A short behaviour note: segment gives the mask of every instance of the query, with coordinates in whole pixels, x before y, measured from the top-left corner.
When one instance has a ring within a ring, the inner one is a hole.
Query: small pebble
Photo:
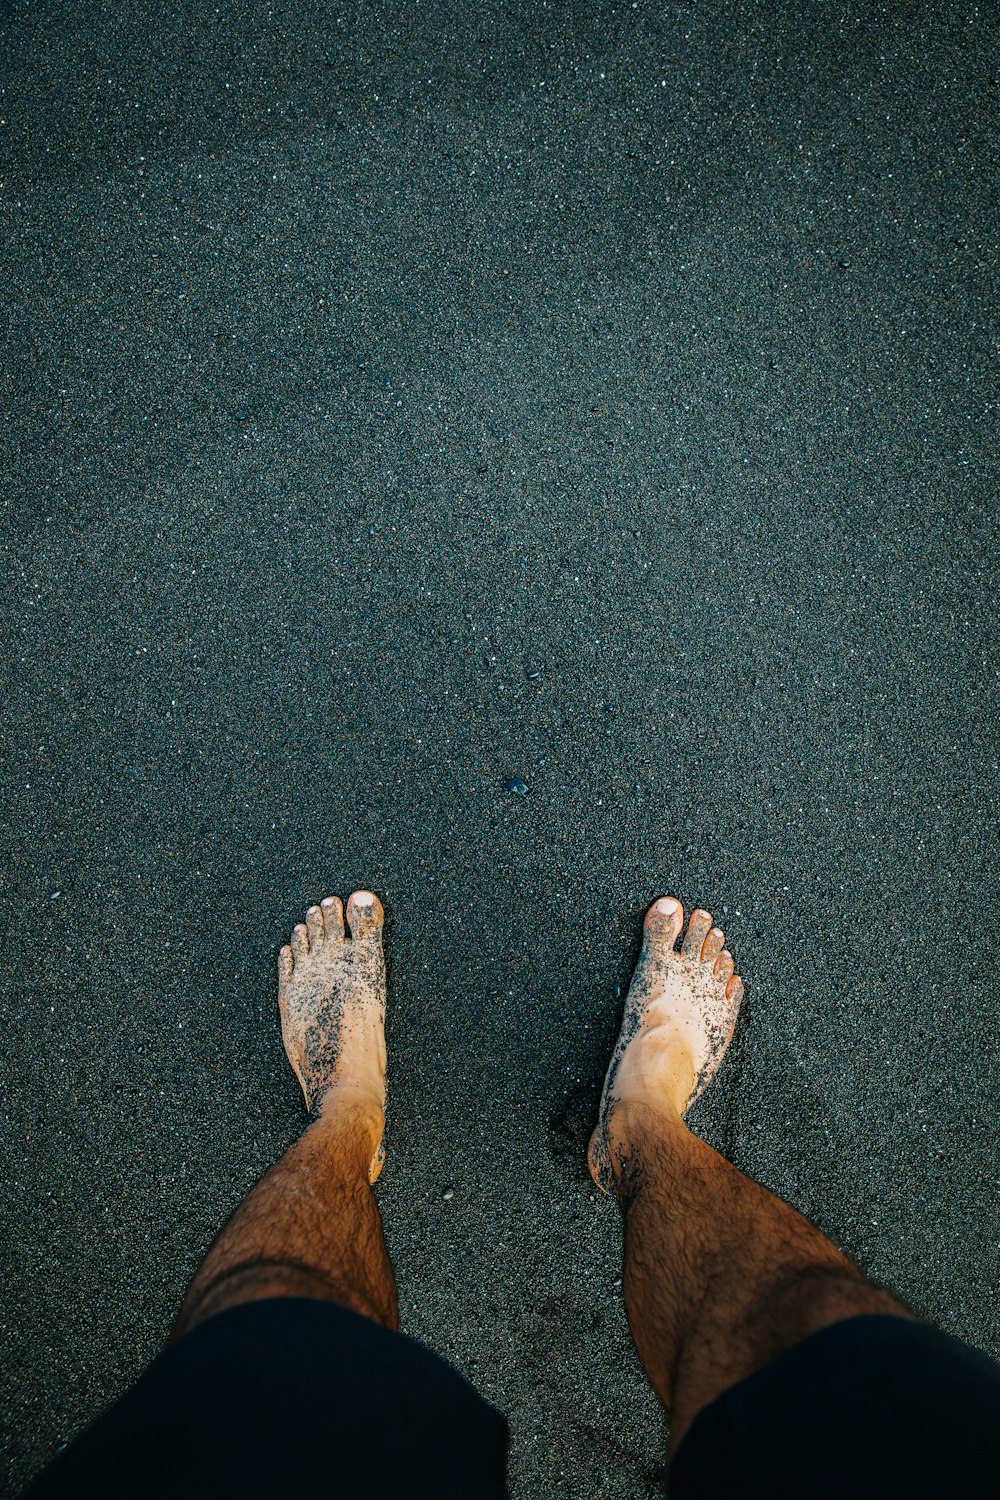
[[[504,784],[505,789],[519,795],[525,795],[529,789],[522,778],[516,776],[507,779]]]
[[[616,983],[613,988],[613,993],[615,1000],[620,999],[621,995],[621,988],[620,984]]]
[[[448,1187],[442,1192],[442,1201],[451,1201],[454,1197],[454,1190],[452,1187]]]
[[[535,681],[539,679],[541,675],[540,669],[532,669],[527,671],[527,677],[529,681]]]
[[[61,890],[57,889],[49,893],[49,899],[56,899],[60,897],[62,893]]]

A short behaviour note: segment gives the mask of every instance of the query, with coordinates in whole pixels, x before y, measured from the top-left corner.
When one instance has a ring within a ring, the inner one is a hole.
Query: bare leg
[[[174,1332],[179,1335],[212,1314],[245,1301],[283,1295],[315,1297],[339,1303],[391,1327],[398,1326],[395,1282],[371,1185],[381,1168],[385,1094],[385,967],[382,946],[383,911],[370,892],[355,892],[347,903],[350,937],[346,937],[340,900],[331,896],[309,911],[279,955],[279,998],[284,1044],[315,1120],[292,1149],[256,1186],[214,1242],[192,1284]]]
[[[599,1122],[591,1141],[590,1164],[596,1183],[619,1198],[625,1225],[623,1293],[632,1336],[654,1389],[671,1416],[671,1452],[675,1451],[697,1412],[724,1390],[822,1326],[858,1313],[911,1315],[886,1293],[871,1285],[854,1264],[796,1210],[739,1171],[688,1130],[681,1116],[713,1076],[731,1037],[744,987],[709,913],[697,909],[691,916],[680,952],[673,951],[685,918],[680,903],[665,897],[646,913],[643,948],[626,1003],[622,1034],[608,1073]]]

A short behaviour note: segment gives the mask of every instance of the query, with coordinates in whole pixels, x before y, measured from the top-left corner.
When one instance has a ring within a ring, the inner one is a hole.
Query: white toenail
[[[673,898],[660,898],[654,905],[654,910],[660,914],[668,917],[674,915],[678,909],[679,903]]]
[[[374,902],[374,897],[372,893],[367,891],[360,891],[355,893],[354,899],[355,905],[362,906],[371,906]]]

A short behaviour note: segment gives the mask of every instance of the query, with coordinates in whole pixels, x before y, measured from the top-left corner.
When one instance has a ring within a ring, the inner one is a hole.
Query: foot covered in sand
[[[386,1056],[384,1032],[386,997],[386,978],[382,939],[384,912],[378,898],[368,891],[355,891],[346,902],[347,936],[341,899],[330,895],[308,909],[305,923],[298,924],[278,956],[279,1004],[285,1052],[300,1082],[310,1114],[317,1118],[336,1110],[349,1110],[373,1139],[369,1180],[374,1183],[383,1163]]]
[[[590,1141],[589,1162],[592,1178],[603,1191],[615,1197],[628,1144],[622,1123],[632,1105],[683,1115],[714,1076],[732,1036],[744,988],[720,928],[714,926],[711,914],[698,908],[691,915],[679,952],[674,947],[685,923],[681,902],[666,896],[655,902],[646,913],[642,948],[625,1003],[622,1028],[605,1080],[598,1122]]]

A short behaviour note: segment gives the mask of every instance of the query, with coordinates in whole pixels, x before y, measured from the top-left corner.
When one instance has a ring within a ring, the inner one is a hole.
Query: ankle
[[[335,1135],[352,1160],[356,1156],[363,1165],[366,1173],[383,1137],[385,1122],[384,1106],[370,1091],[350,1083],[337,1083],[328,1088],[314,1106],[315,1117],[312,1129]]]
[[[620,1189],[633,1190],[640,1179],[652,1173],[659,1175],[664,1163],[684,1147],[684,1142],[691,1136],[676,1104],[666,1099],[662,1094],[651,1097],[640,1094],[632,1094],[618,1103],[608,1116],[606,1130],[609,1155]]]

